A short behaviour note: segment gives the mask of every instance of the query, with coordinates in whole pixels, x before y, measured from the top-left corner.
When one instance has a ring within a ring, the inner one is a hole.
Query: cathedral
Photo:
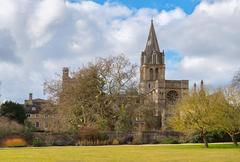
[[[144,102],[151,100],[155,104],[156,108],[156,115],[161,118],[161,129],[166,129],[167,127],[166,123],[169,116],[171,108],[173,108],[177,100],[181,99],[184,95],[188,93],[189,87],[189,80],[166,80],[165,75],[166,66],[165,65],[165,55],[164,50],[161,51],[159,47],[157,38],[154,27],[153,21],[151,21],[151,25],[145,49],[141,54],[140,80],[140,84],[139,86],[141,95],[144,96]]]

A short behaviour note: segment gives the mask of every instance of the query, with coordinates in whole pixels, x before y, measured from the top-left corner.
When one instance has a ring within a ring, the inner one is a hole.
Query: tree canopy
[[[136,81],[136,65],[130,63],[130,61],[123,55],[118,56],[113,56],[105,58],[97,58],[95,62],[89,63],[77,71],[73,73],[67,84],[63,85],[61,80],[56,80],[53,85],[52,81],[45,84],[46,91],[54,101],[55,109],[59,117],[59,122],[64,121],[65,118],[65,129],[67,125],[75,129],[89,127],[96,128],[102,130],[114,130],[129,131],[133,129],[136,112],[135,110],[138,108],[137,82]]]
[[[208,147],[207,134],[209,132],[213,130],[214,129],[214,125],[216,124],[214,119],[215,113],[215,111],[219,105],[220,104],[218,104],[221,100],[217,94],[212,94],[210,95],[206,89],[202,89],[200,90],[191,92],[191,93],[183,98],[177,105],[170,120],[170,126],[174,129],[178,131],[183,132],[186,134],[190,134],[199,133],[201,136],[205,145],[205,147]]]
[[[5,102],[1,105],[0,114],[2,116],[4,116],[11,120],[14,120],[18,122],[19,123],[24,124],[24,120],[27,118],[26,115],[25,111],[22,105],[11,101],[7,101]]]

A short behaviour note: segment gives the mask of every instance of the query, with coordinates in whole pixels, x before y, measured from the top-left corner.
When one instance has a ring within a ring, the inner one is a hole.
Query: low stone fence
[[[171,131],[148,131],[136,132],[126,133],[120,132],[112,131],[110,132],[106,132],[106,133],[111,140],[116,139],[132,138],[131,137],[134,139],[138,138],[139,139],[141,143],[156,143],[161,142],[161,139],[169,137],[169,138],[173,137],[174,138],[178,138],[181,134],[177,132]]]
[[[151,131],[135,132],[131,132],[125,133],[127,132],[110,131],[107,131],[103,132],[99,132],[98,136],[94,135],[84,136],[87,138],[82,138],[81,135],[72,134],[64,133],[56,133],[42,132],[38,132],[34,133],[34,138],[36,139],[37,138],[42,140],[47,145],[101,145],[112,144],[117,140],[119,144],[146,144],[161,143],[167,138],[177,138],[181,135],[179,133],[171,131]]]

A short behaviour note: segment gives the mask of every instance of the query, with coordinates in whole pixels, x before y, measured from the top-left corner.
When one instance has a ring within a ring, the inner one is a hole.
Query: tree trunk
[[[206,148],[210,147],[208,146],[208,142],[207,138],[206,133],[203,133],[202,131],[202,137],[204,144],[205,148]]]
[[[238,146],[238,143],[236,138],[234,134],[229,135],[231,136],[232,141],[235,146]]]

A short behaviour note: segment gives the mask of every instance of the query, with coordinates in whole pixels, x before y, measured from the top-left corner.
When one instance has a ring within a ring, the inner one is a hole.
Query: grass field
[[[105,146],[65,147],[53,147],[31,148],[8,148],[0,149],[0,162],[240,162],[240,147],[235,147],[230,144],[210,144],[210,148],[206,149],[202,145],[196,144],[191,145],[150,145],[128,146]]]

